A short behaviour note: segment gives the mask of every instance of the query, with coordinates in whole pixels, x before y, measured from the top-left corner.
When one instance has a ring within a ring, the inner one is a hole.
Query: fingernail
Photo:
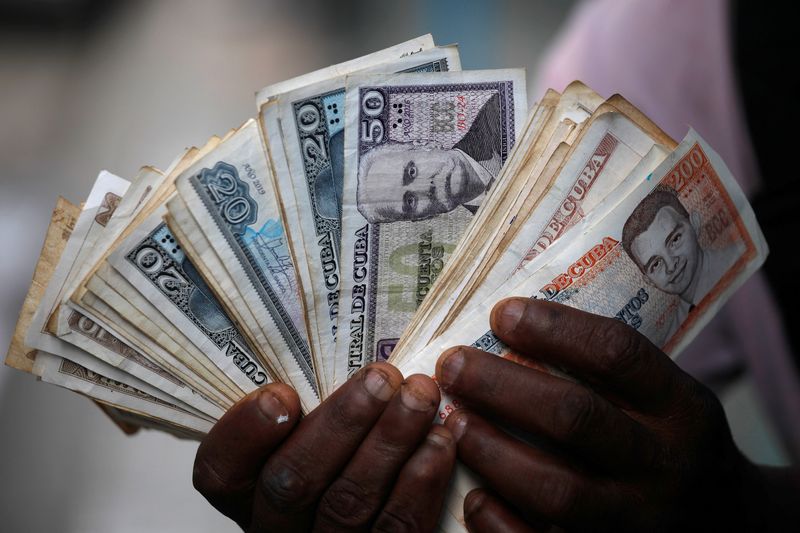
[[[451,434],[447,429],[439,425],[435,425],[428,434],[426,441],[438,446],[442,447],[446,447],[450,445],[452,441]]]
[[[431,409],[433,405],[430,398],[426,398],[424,393],[416,388],[410,383],[407,382],[402,385],[401,392],[401,401],[404,406],[413,411],[426,411]]]
[[[442,387],[446,389],[454,385],[464,365],[464,356],[460,348],[456,347],[457,348],[451,348],[442,355],[443,360],[441,366],[441,375],[438,376]]]
[[[518,298],[512,298],[505,301],[499,306],[499,310],[493,313],[495,332],[501,335],[509,333],[514,330],[521,319],[526,307],[526,303],[522,300]]]
[[[289,419],[289,414],[287,409],[280,399],[270,391],[264,390],[260,392],[258,399],[258,406],[262,413],[269,419],[275,421],[276,424],[281,424],[287,422]]]
[[[364,385],[367,391],[376,398],[382,401],[388,401],[394,393],[394,389],[384,374],[378,370],[374,369],[369,369],[364,378]]]
[[[450,415],[450,417],[455,417],[454,422],[451,422],[448,426],[452,433],[454,438],[457,442],[461,439],[465,432],[467,427],[467,417],[463,413],[456,412]]]
[[[464,513],[465,517],[469,517],[482,506],[486,497],[486,493],[479,489],[475,489],[468,493],[464,502]]]

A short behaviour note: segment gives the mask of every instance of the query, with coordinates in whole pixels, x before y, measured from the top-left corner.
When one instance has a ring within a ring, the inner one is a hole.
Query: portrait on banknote
[[[664,172],[663,178],[654,184],[648,178],[642,185],[640,196],[629,196],[559,258],[538,272],[547,281],[534,295],[606,316],[613,316],[635,328],[668,353],[677,347],[686,333],[708,308],[717,306],[722,294],[729,291],[737,273],[745,268],[752,268],[751,261],[756,255],[756,247],[733,201],[727,192],[703,147],[698,143],[687,147],[681,158],[667,161],[655,173]]]
[[[658,187],[652,192],[635,208],[623,226],[622,241],[623,248],[642,273],[649,284],[665,293],[679,297],[664,334],[669,338],[686,319],[688,315],[736,261],[743,249],[743,243],[735,241],[716,248],[710,241],[704,246],[700,243],[703,221],[700,211],[689,212],[674,190],[666,187]]]
[[[364,218],[372,223],[381,223],[425,219],[463,207],[474,215],[501,167],[504,158],[501,122],[500,95],[494,92],[478,109],[471,124],[467,125],[466,98],[457,96],[452,101],[432,101],[429,110],[417,109],[400,101],[392,104],[389,110],[392,130],[402,129],[415,120],[415,113],[430,112],[430,130],[431,134],[457,131],[464,134],[453,144],[436,140],[404,141],[402,134],[377,145],[361,156],[358,174],[357,206]],[[379,106],[380,98],[376,95],[365,99],[366,115],[371,106]]]

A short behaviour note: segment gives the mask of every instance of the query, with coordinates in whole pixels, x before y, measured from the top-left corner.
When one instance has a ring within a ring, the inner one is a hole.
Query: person
[[[637,205],[623,226],[622,241],[623,248],[651,285],[668,294],[678,296],[680,301],[669,316],[662,341],[656,343],[663,346],[665,342],[686,320],[689,312],[700,302],[741,254],[742,249],[735,245],[717,249],[703,249],[697,241],[701,223],[699,212],[690,214],[680,201],[674,191],[666,188],[656,188]]]
[[[224,415],[199,446],[193,473],[194,486],[218,509],[249,531],[434,531],[456,457],[481,477],[484,487],[468,493],[464,505],[465,524],[473,532],[547,531],[550,526],[579,531],[781,531],[800,520],[800,471],[795,468],[759,468],[749,461],[734,444],[722,407],[716,396],[635,330],[614,319],[597,316],[555,303],[525,298],[502,300],[491,313],[491,329],[516,353],[567,370],[580,381],[567,379],[465,346],[455,347],[442,354],[436,366],[436,383],[465,404],[439,425],[432,426],[440,394],[432,379],[418,374],[404,379],[393,366],[378,362],[363,369],[302,420],[297,395],[286,385],[270,384],[245,398]],[[536,435],[548,445],[538,447],[510,436],[514,434]]]
[[[381,223],[425,219],[454,210],[460,206],[474,215],[503,164],[501,156],[502,139],[499,94],[494,94],[482,107],[465,135],[449,149],[433,142],[424,144],[397,142],[387,142],[366,152],[359,161],[357,193],[357,208],[369,223]]]
[[[459,459],[483,477],[485,488],[471,492],[464,503],[465,521],[471,531],[548,531],[552,529],[633,531],[656,530],[786,531],[800,523],[800,473],[797,468],[757,467],[737,449],[716,395],[690,373],[711,377],[728,363],[746,361],[791,450],[800,450],[796,375],[781,323],[763,274],[748,281],[686,351],[698,356],[679,360],[684,370],[629,326],[552,303],[523,299],[504,300],[491,315],[493,331],[522,358],[532,357],[567,370],[580,379],[577,383],[463,346],[443,353],[436,367],[436,380],[448,394],[458,396],[466,406],[448,417],[442,437],[452,439]],[[281,395],[291,415],[280,426],[256,412],[252,395],[227,413],[200,446],[195,463],[194,484],[215,506],[249,530],[273,526],[255,518],[286,508],[273,529],[332,528],[329,489],[340,494],[337,501],[352,502],[370,494],[368,511],[339,519],[339,529],[425,530],[442,504],[437,490],[452,463],[442,457],[426,465],[436,472],[426,477],[414,451],[401,467],[395,454],[376,460],[378,479],[354,476],[349,460],[376,452],[372,434],[395,397],[363,414],[342,408],[348,398],[363,401],[361,373],[306,418],[299,422],[296,395],[279,384],[263,388]],[[582,3],[542,69],[541,86],[559,88],[578,78],[605,94],[621,93],[677,138],[690,122],[712,142],[749,195],[759,187],[752,152],[734,83],[727,0],[655,0],[648,2],[591,1]],[[781,53],[765,55],[759,43],[747,49],[763,75],[780,75]],[[537,448],[509,436],[507,429],[541,436],[548,446]],[[740,17],[740,21],[761,21],[771,11],[759,3],[738,3],[761,17]],[[791,32],[774,32],[774,22],[792,23],[785,15],[764,23],[763,33],[791,38]],[[334,415],[344,430],[332,432],[320,420]],[[779,157],[773,163],[787,180],[797,180]],[[773,114],[762,114],[763,126],[778,136]],[[750,80],[768,94],[777,85],[764,83],[761,75]],[[393,494],[414,492],[403,509]],[[386,461],[404,475],[386,475]],[[792,261],[778,262],[779,267],[791,270]],[[343,504],[340,516],[354,508]],[[383,451],[397,448],[382,442]],[[788,300],[797,292],[785,291]]]
[[[795,302],[799,280],[793,275],[794,257],[793,236],[797,234],[798,179],[791,169],[793,108],[776,121],[771,96],[781,81],[781,53],[791,36],[791,22],[777,6],[764,10],[762,4],[737,0],[656,0],[633,2],[596,0],[579,2],[543,60],[536,77],[535,94],[543,94],[546,88],[562,89],[576,78],[604,96],[620,93],[673,138],[681,140],[690,125],[704,137],[724,161],[750,201],[771,250],[764,267],[746,281],[677,358],[682,368],[720,393],[738,376],[745,376],[745,388],[757,397],[757,404],[744,417],[749,428],[739,424],[744,445],[773,463],[800,462],[800,328],[796,327],[799,310]],[[748,435],[760,435],[757,441]]]

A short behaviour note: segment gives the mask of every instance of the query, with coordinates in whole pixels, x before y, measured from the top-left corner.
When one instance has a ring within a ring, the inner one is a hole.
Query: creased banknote
[[[160,399],[124,382],[106,376],[99,372],[88,369],[77,363],[45,352],[38,352],[34,371],[43,381],[73,390],[91,397],[134,412],[147,413],[152,418],[157,418],[201,434],[208,433],[214,422],[199,417],[189,411],[167,401]]]
[[[86,311],[68,300],[70,288],[78,286],[80,277],[92,268],[91,262],[102,256],[104,248],[99,245],[111,229],[109,225],[119,214],[133,216],[162,174],[151,169],[144,169],[132,186],[128,186],[128,182],[106,172],[100,174],[70,237],[46,292],[39,305],[41,314],[35,320],[42,321],[46,312],[49,316],[37,332],[32,328],[28,331],[37,348],[46,350],[93,369],[105,361],[123,371],[114,375],[121,380],[128,373],[133,383],[145,382],[139,387],[146,389],[150,386],[159,391],[156,395],[165,393],[199,411],[215,418],[222,415],[221,409],[165,370],[143,356],[121,339],[96,317],[89,317]]]
[[[120,276],[135,288],[137,295],[127,299],[141,295],[155,307],[196,346],[202,356],[207,357],[230,378],[245,394],[268,382],[268,375],[251,352],[244,338],[224,312],[209,288],[162,220],[165,209],[156,212],[138,227],[108,258],[108,262]],[[107,281],[119,291],[128,288],[122,284],[115,285],[116,277],[112,276]]]
[[[289,170],[277,175],[280,193],[288,220],[297,220],[297,225],[291,235],[296,242],[295,255],[298,259],[298,270],[303,281],[307,309],[313,310],[309,321],[312,339],[317,339],[320,367],[316,370],[324,376],[326,388],[332,384],[334,346],[339,304],[341,224],[342,195],[344,167],[345,99],[345,74],[281,95],[278,104],[281,137],[268,139],[274,159],[284,152]],[[362,64],[365,72],[440,72],[461,70],[457,46],[431,49],[374,66]]]
[[[449,330],[399,367],[404,376],[420,372],[433,375],[437,358],[446,348],[455,345],[469,345],[513,360],[517,357],[488,328],[489,314],[494,304],[505,297],[522,295],[561,303],[597,314],[618,319],[641,333],[673,357],[691,340],[739,285],[745,281],[765,260],[768,249],[751,207],[721,159],[693,130],[681,143],[650,175],[639,175],[639,184],[633,191],[613,193],[575,226],[574,238],[560,239],[517,272],[507,284],[472,310],[466,320],[453,324]],[[458,466],[446,506],[457,519],[461,517],[463,497],[480,482],[468,470]],[[444,394],[437,419],[444,420],[458,405],[457,400]]]
[[[346,97],[345,166],[342,219],[342,284],[336,352],[335,382],[339,384],[368,362],[387,359],[403,330],[427,292],[486,195],[515,142],[526,113],[527,101],[523,69],[441,73],[432,78],[424,74],[365,75],[349,77]]]
[[[456,324],[400,367],[404,374],[422,372],[432,375],[437,358],[448,346],[468,344],[503,356],[514,357],[491,331],[487,331],[488,317],[493,305],[505,297],[522,295],[557,302],[596,314],[615,318],[631,326],[673,357],[679,353],[739,285],[763,263],[769,250],[751,208],[735,180],[717,154],[692,130],[677,148],[652,173],[640,179],[638,186],[627,194],[612,194],[576,226],[575,238],[559,240],[518,271],[506,284],[473,309],[468,320]]]
[[[179,195],[230,275],[242,304],[252,310],[257,322],[243,324],[251,346],[266,360],[284,371],[283,379],[296,387],[304,408],[310,410],[319,403],[313,357],[308,341],[303,300],[291,256],[258,125],[251,119],[214,150],[199,160],[177,178],[176,183]]]
[[[26,332],[30,325],[34,314],[45,292],[47,286],[56,268],[58,261],[71,234],[80,212],[80,208],[72,204],[63,198],[59,197],[51,218],[44,243],[35,269],[33,278],[21,310],[10,346],[5,359],[5,364],[12,367],[29,373],[33,372],[33,363],[36,350],[25,344]]]
[[[648,176],[667,155],[666,148],[650,153],[657,141],[629,118],[616,111],[598,111],[564,159],[546,191],[533,205],[527,217],[521,212],[514,221],[516,234],[507,240],[499,238],[499,249],[479,260],[469,284],[463,287],[453,304],[442,308],[445,317],[435,316],[430,320],[431,326],[438,324],[436,333],[428,338],[425,343],[445,329],[465,310],[482,301],[508,280],[516,272],[568,232],[613,191],[624,194],[639,183],[629,183],[628,176],[644,158],[651,154],[643,176]]]

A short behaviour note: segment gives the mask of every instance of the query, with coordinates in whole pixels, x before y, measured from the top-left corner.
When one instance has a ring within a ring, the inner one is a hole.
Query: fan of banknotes
[[[437,356],[449,345],[470,344],[505,357],[514,357],[488,329],[488,313],[495,302],[512,294],[547,299],[626,322],[673,356],[680,352],[740,284],[764,262],[768,249],[749,204],[722,160],[693,130],[679,145],[621,96],[604,99],[578,81],[560,93],[550,90],[529,110],[523,69],[461,71],[457,46],[437,47],[430,34],[372,54],[267,87],[257,93],[258,118],[178,155],[163,172],[147,165],[131,182],[102,171],[81,207],[59,198],[6,363],[98,401],[121,425],[157,428],[182,437],[200,438],[239,398],[272,380],[295,387],[307,413],[365,364],[384,359],[398,366],[403,373],[433,373]],[[453,399],[443,398],[440,419],[453,409]]]

